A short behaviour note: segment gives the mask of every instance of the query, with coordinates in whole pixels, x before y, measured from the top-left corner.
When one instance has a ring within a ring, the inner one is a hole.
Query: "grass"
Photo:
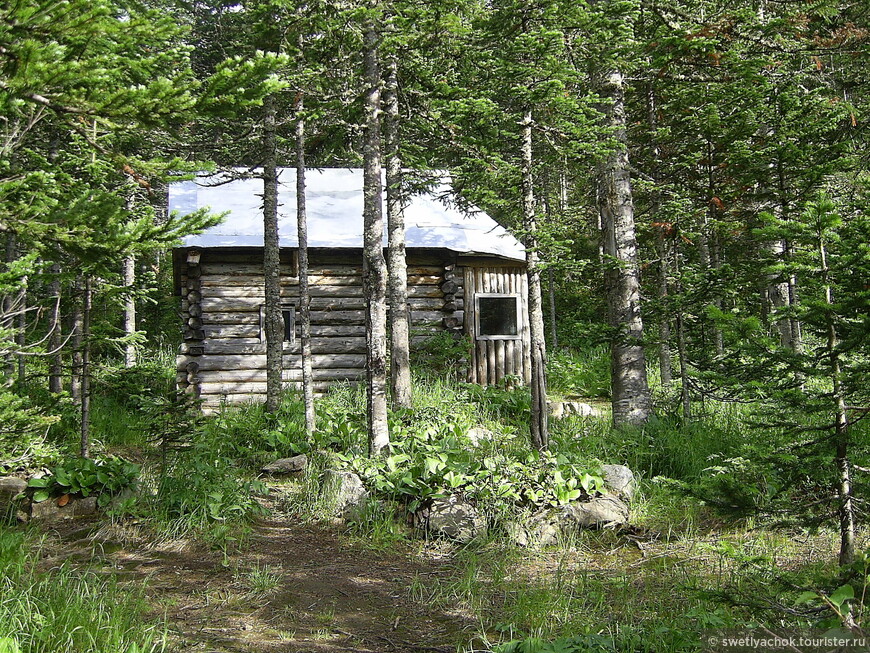
[[[39,544],[33,537],[0,525],[0,642],[5,640],[12,651],[18,650],[22,653],[55,653],[62,651],[81,653],[149,653],[164,650],[165,627],[158,621],[150,622],[142,617],[149,609],[142,593],[121,589],[113,578],[86,571],[79,571],[63,566],[46,571],[39,568]]]

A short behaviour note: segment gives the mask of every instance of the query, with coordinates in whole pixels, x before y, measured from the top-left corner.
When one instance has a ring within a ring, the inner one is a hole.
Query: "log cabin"
[[[204,207],[226,215],[223,222],[198,235],[187,237],[173,252],[175,293],[180,294],[184,336],[177,360],[178,386],[203,399],[203,408],[210,412],[222,404],[264,400],[266,392],[266,349],[264,319],[262,180],[255,178],[232,179],[213,176],[171,184],[169,191],[169,209],[183,215]],[[445,177],[408,199],[405,209],[409,302],[413,345],[441,330],[469,336],[468,381],[484,385],[497,383],[509,375],[526,384],[531,379],[525,255],[522,244],[489,216],[480,211],[464,212],[452,204],[449,183]],[[336,382],[365,380],[365,316],[362,281],[363,181],[362,169],[311,169],[306,173],[312,351],[315,390],[320,393]],[[296,222],[295,169],[286,168],[279,173],[279,237],[281,252],[281,286],[285,336],[283,378],[289,387],[301,385],[301,351],[295,313],[298,302],[298,246]]]

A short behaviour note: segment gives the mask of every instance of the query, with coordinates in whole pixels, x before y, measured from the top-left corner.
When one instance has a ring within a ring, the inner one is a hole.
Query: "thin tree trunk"
[[[49,325],[50,333],[48,344],[50,354],[49,363],[49,391],[53,394],[61,394],[63,387],[63,365],[61,349],[62,345],[61,320],[61,282],[60,278],[61,268],[59,264],[52,264],[50,271],[52,278],[50,286],[51,306],[49,314]]]
[[[835,439],[835,457],[838,479],[838,508],[840,527],[840,541],[839,564],[843,566],[850,565],[855,559],[855,531],[850,462],[848,454],[849,441],[847,412],[842,379],[840,356],[837,349],[839,342],[833,317],[828,312],[826,325],[827,335],[827,353],[830,364],[830,372],[833,390]],[[819,247],[822,281],[824,288],[826,304],[831,308],[833,301],[830,272],[827,262],[827,253],[823,235],[819,235]]]
[[[72,334],[71,343],[73,348],[70,387],[70,394],[74,404],[80,405],[82,396],[82,374],[83,320],[83,290],[84,282],[82,277],[77,277],[74,283],[74,306],[71,318],[71,326]]]
[[[310,437],[316,429],[316,417],[314,397],[311,339],[311,323],[309,281],[308,242],[306,196],[305,122],[302,113],[304,106],[303,97],[300,93],[296,108],[297,117],[296,130],[296,194],[297,216],[299,296],[299,310],[302,368],[302,380],[306,433]]]
[[[22,353],[26,345],[27,315],[27,307],[28,291],[27,287],[28,281],[27,277],[22,278],[22,287],[18,295],[17,302],[16,329],[15,340],[19,352],[17,356],[17,380],[19,384],[23,386],[26,381],[26,356]]]
[[[136,331],[136,307],[134,291],[135,281],[135,258],[131,255],[124,258],[123,263],[123,283],[126,289],[126,294],[124,298],[124,317],[123,322],[124,334],[127,339],[125,346],[125,366],[129,368],[137,365],[137,349],[136,345],[133,341]]]
[[[274,96],[269,95],[264,101],[263,150],[264,159],[263,178],[264,256],[263,261],[265,284],[264,329],[266,338],[267,370],[267,386],[266,409],[268,413],[275,413],[280,405],[282,389],[282,365],[284,333],[280,293],[280,250],[278,230],[278,192],[276,126],[276,109]]]
[[[669,293],[669,267],[670,259],[668,246],[663,229],[659,228],[656,234],[656,244],[659,259],[657,293],[661,308],[659,343],[659,355],[660,377],[663,386],[669,386],[673,381],[672,359],[670,347],[670,310],[667,304]]]
[[[17,309],[16,304],[16,299],[11,295],[8,294],[3,296],[3,328],[9,330],[11,340],[15,341],[15,333],[16,323],[15,314]],[[5,261],[8,267],[16,259],[17,249],[17,240],[14,233],[8,233],[6,242]],[[15,375],[15,363],[13,354],[11,351],[4,356],[5,375],[9,380]]]
[[[90,381],[91,373],[91,344],[90,340],[92,300],[92,281],[89,275],[84,280],[81,319],[82,332],[81,367],[81,411],[80,434],[80,455],[87,459],[90,455],[90,413],[91,385]]]
[[[619,144],[600,164],[598,178],[598,204],[603,228],[605,253],[612,259],[605,264],[607,293],[610,323],[615,332],[611,344],[611,365],[613,420],[614,426],[629,424],[642,424],[648,421],[652,413],[652,402],[647,378],[645,354],[643,347],[643,325],[641,313],[634,215],[626,139],[626,117],[624,105],[624,80],[620,71],[610,70],[602,77],[600,90],[602,97],[611,100],[603,108],[606,126],[612,129]]]
[[[365,122],[365,134],[363,151],[364,165],[364,293],[366,301],[367,379],[367,421],[370,455],[379,455],[389,447],[386,389],[386,263],[383,253],[383,224],[380,121],[381,103],[380,91],[381,77],[378,50],[380,38],[376,20],[373,16],[367,23],[364,38],[365,98],[364,102]],[[380,11],[380,0],[370,0],[369,7],[374,11]]]
[[[410,329],[407,304],[408,293],[403,190],[402,185],[402,168],[400,150],[397,61],[393,56],[389,61],[384,92],[385,108],[385,138],[387,214],[388,236],[388,291],[389,301],[391,381],[392,403],[395,407],[412,408],[410,360]]]
[[[548,267],[548,292],[549,314],[549,323],[551,335],[551,341],[553,350],[558,349],[557,321],[556,316],[555,284],[554,277],[554,271],[552,267]]]
[[[546,347],[542,303],[541,282],[537,249],[537,229],[533,180],[533,161],[532,136],[533,120],[531,110],[527,110],[523,116],[521,153],[522,165],[523,224],[526,240],[526,257],[529,292],[528,301],[528,309],[530,324],[531,370],[531,393],[532,397],[530,426],[532,446],[539,450],[547,449],[549,441],[546,370]]]
[[[682,307],[678,307],[675,313],[675,325],[676,329],[678,361],[681,385],[680,394],[683,416],[685,420],[691,419],[691,400],[689,382],[687,345]],[[681,276],[680,256],[675,246],[673,253],[673,264],[676,281],[675,288],[677,294],[681,295],[683,290]]]

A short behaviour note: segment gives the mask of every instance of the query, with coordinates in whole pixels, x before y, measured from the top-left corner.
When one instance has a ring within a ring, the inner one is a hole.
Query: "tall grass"
[[[149,608],[141,591],[132,591],[119,587],[113,578],[90,572],[75,571],[63,566],[46,571],[38,569],[39,547],[29,536],[0,525],[0,642],[5,641],[8,648],[26,653],[150,653],[165,650],[165,627],[159,622],[143,618]]]

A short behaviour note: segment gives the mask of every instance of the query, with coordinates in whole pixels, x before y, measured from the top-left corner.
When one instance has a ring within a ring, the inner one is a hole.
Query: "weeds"
[[[37,571],[38,544],[22,533],[0,527],[0,642],[5,642],[8,650],[24,653],[56,653],[60,651],[75,651],[79,653],[151,653],[164,650],[165,630],[159,622],[151,623],[142,620],[147,608],[142,592],[130,592],[120,588],[113,579],[61,567],[48,572]]]

